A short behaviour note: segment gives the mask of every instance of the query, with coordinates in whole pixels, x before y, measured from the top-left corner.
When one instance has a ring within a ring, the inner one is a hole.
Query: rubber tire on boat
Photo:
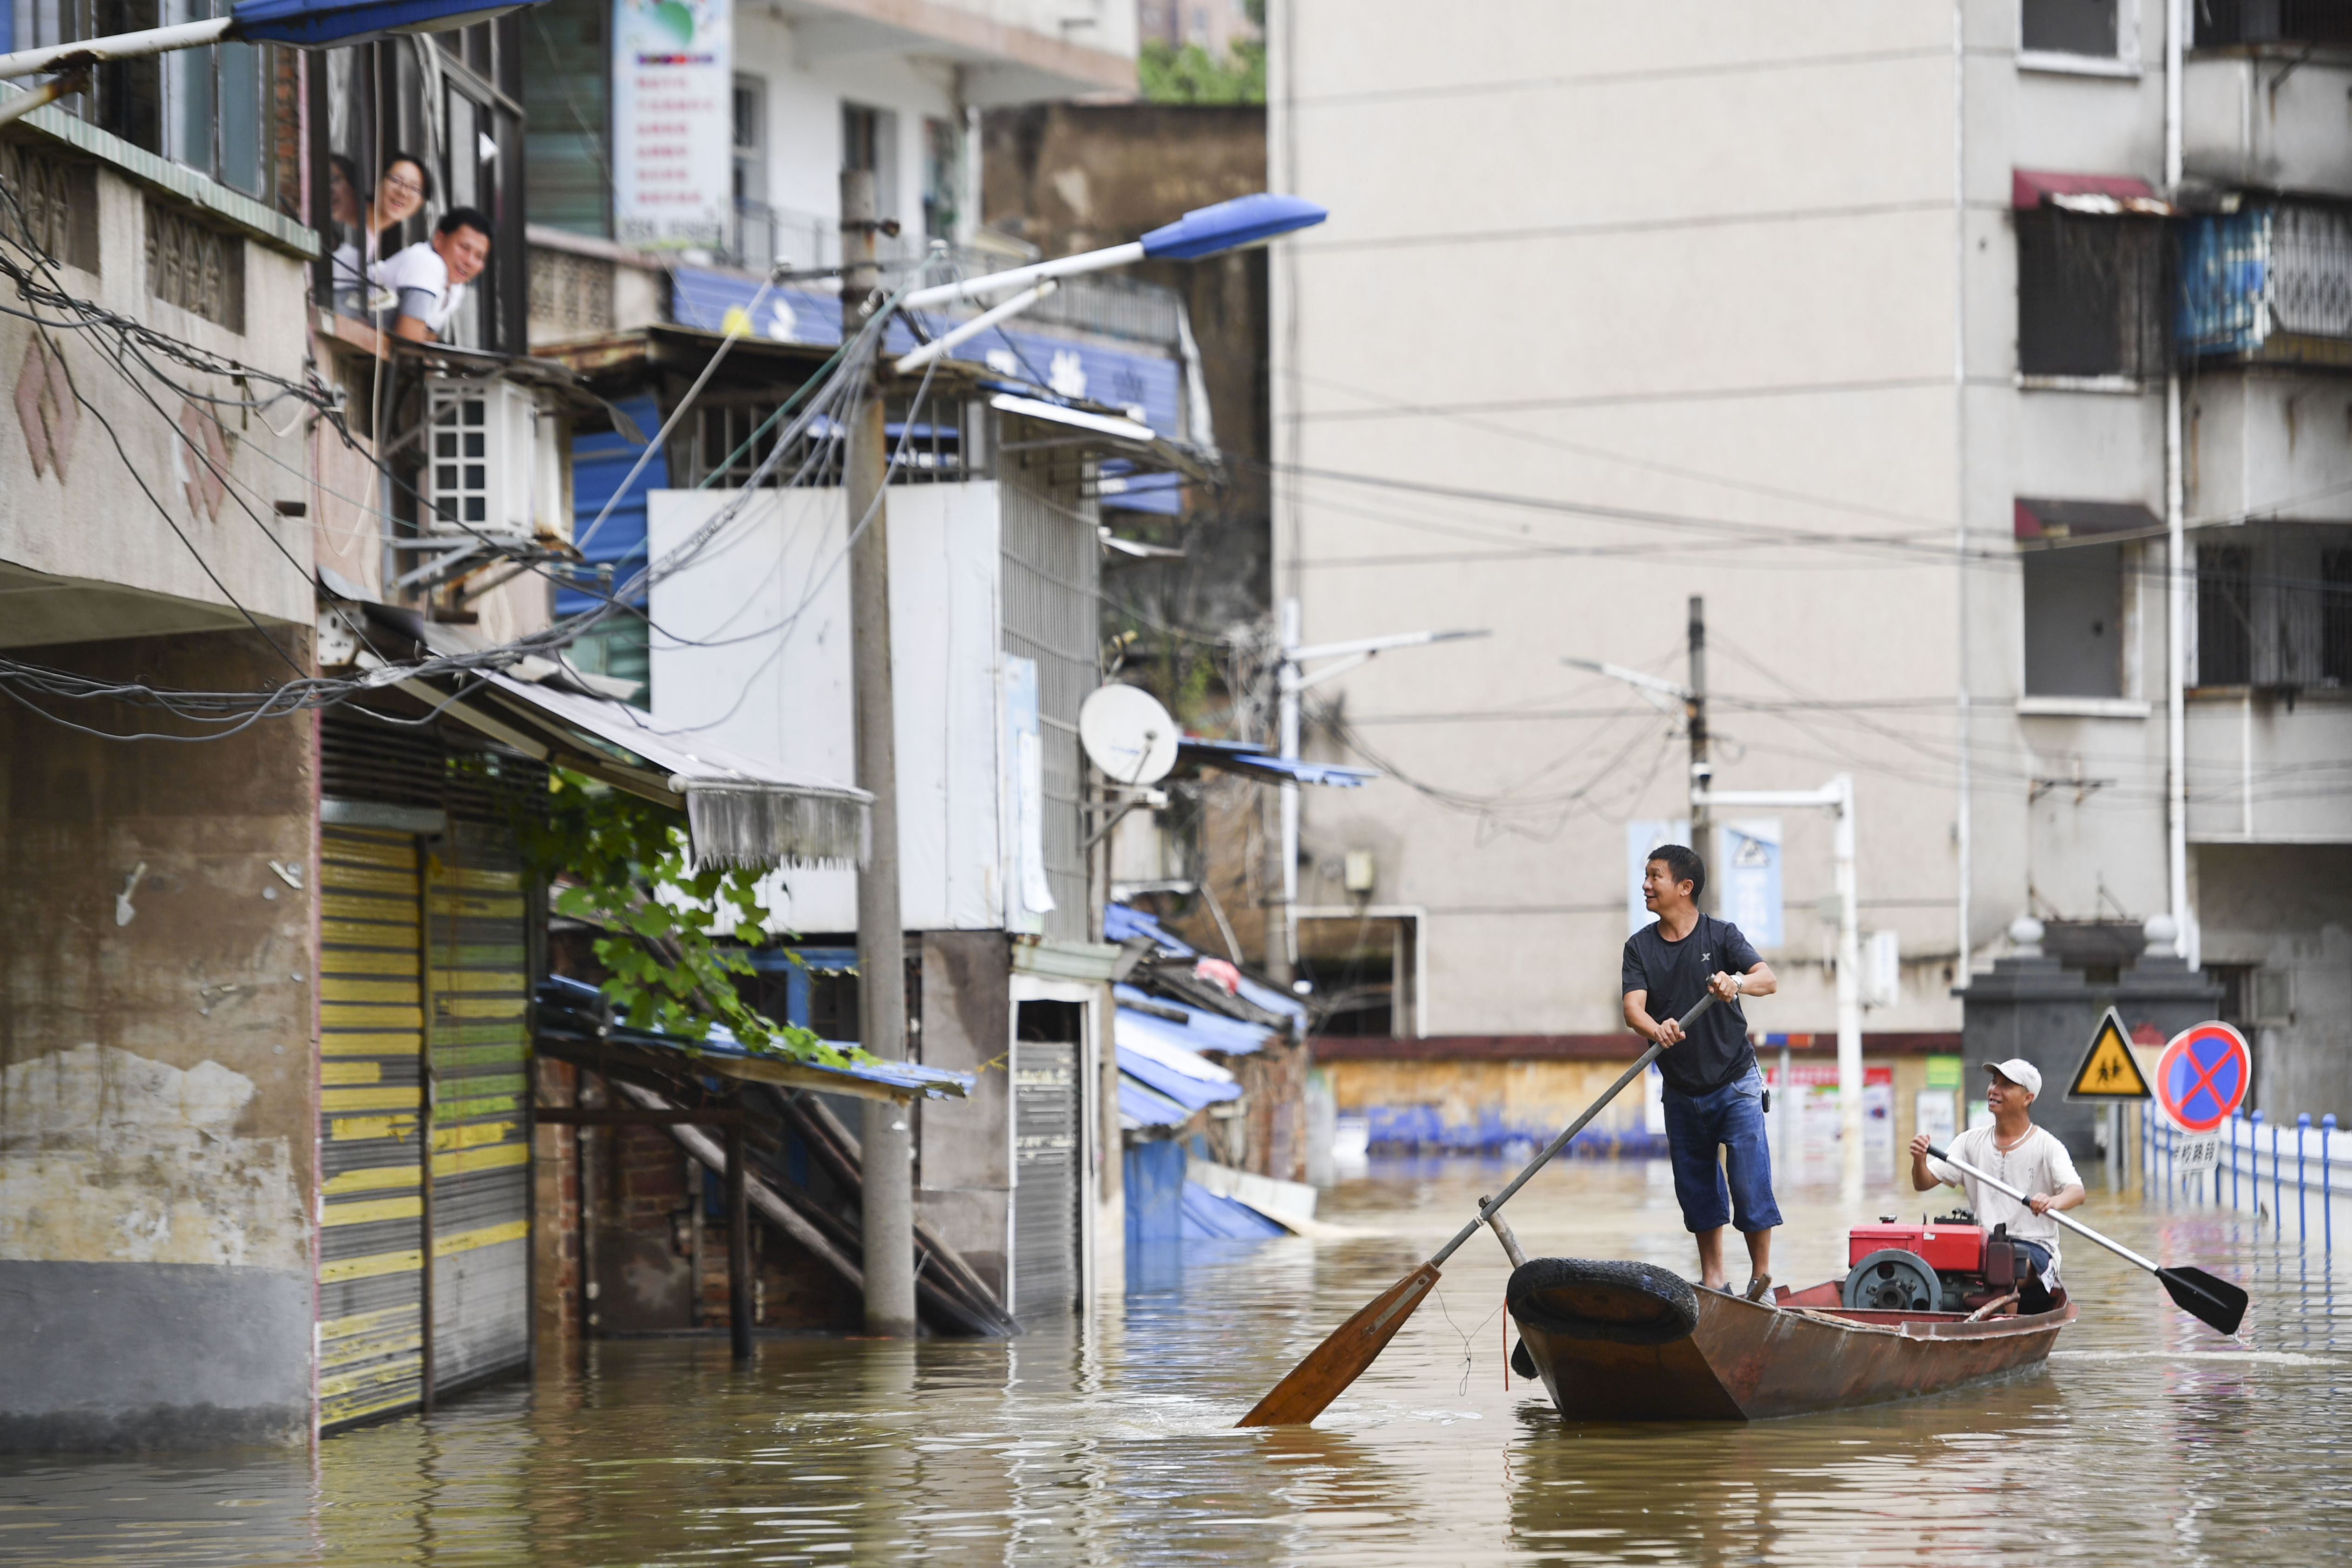
[[[1515,1270],[1507,1287],[1507,1306],[1522,1329],[1576,1338],[1642,1345],[1663,1345],[1686,1339],[1697,1325],[1698,1309],[1695,1287],[1678,1274],[1647,1264],[1629,1261],[1544,1258],[1530,1260]]]

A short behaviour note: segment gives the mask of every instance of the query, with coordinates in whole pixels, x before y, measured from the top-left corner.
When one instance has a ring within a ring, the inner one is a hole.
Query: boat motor
[[[1877,1224],[1853,1227],[1849,1235],[1849,1272],[1843,1286],[1842,1301],[1845,1308],[1895,1312],[1968,1312],[2012,1293],[2027,1268],[2002,1225],[1987,1233],[1967,1208],[1930,1220],[1925,1215],[1917,1225],[1901,1224],[1895,1216],[1882,1214]]]

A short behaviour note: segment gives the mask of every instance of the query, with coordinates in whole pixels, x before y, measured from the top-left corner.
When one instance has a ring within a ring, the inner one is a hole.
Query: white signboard
[[[1944,1089],[1921,1090],[1915,1094],[1915,1130],[1928,1134],[1937,1146],[1947,1146],[1958,1130],[1958,1096],[1955,1092]]]
[[[615,237],[625,244],[649,248],[717,246],[722,241],[732,204],[731,0],[614,0],[613,169]]]
[[[2171,1159],[2171,1168],[2173,1176],[2186,1177],[2215,1169],[2219,1163],[2221,1140],[2218,1134],[2194,1135],[2183,1134],[2174,1144]]]
[[[1737,925],[1756,948],[1776,948],[1783,944],[1780,821],[1774,819],[1727,822],[1717,829],[1715,860],[1710,869],[1718,883],[1717,911],[1722,918]]]

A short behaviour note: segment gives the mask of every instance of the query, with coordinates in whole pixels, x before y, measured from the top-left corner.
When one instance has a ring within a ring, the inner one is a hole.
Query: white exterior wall
[[[2146,707],[2026,704],[2015,497],[2164,504],[2162,389],[2025,386],[2017,376],[2013,168],[2163,177],[2162,5],[2126,2],[2142,66],[2091,74],[2020,59],[2014,0],[1966,0],[1965,117],[1955,101],[1954,10],[1854,4],[1610,10],[1497,5],[1473,28],[1432,28],[1402,0],[1296,0],[1269,26],[1272,184],[1328,204],[1333,219],[1276,252],[1273,389],[1277,460],[1307,471],[1277,483],[1276,592],[1302,598],[1306,643],[1425,627],[1491,627],[1490,641],[1393,653],[1318,689],[1400,774],[1466,800],[1447,805],[1396,782],[1305,796],[1303,904],[1345,903],[1329,872],[1346,848],[1377,852],[1376,902],[1425,906],[1431,1033],[1583,1032],[1616,1028],[1626,819],[1685,816],[1685,743],[1628,689],[1559,665],[1570,654],[1683,676],[1685,598],[1706,596],[1717,787],[1777,789],[1856,775],[1863,927],[1896,930],[1906,959],[1902,1001],[1868,1018],[1870,1030],[1957,1028],[1962,817],[1971,834],[1968,948],[1981,961],[2019,914],[2135,919],[2166,908],[2163,548],[2146,546],[2121,631]],[[1753,1015],[1762,1029],[1831,1028],[1828,823],[1784,811],[1787,944],[1772,957],[1786,988]],[[2276,415],[2231,449],[2295,491],[2329,484],[2347,456],[2342,408],[2307,409],[2299,446]],[[1341,483],[1347,473],[1543,500],[1554,509]],[[2267,383],[2210,377],[2197,393],[2210,406],[2264,395]],[[1958,702],[1964,683],[1973,708],[1963,802]],[[1956,319],[1964,317],[1966,394],[1955,387]],[[1955,550],[1955,508],[1966,490],[1966,563]],[[1955,155],[1967,172],[1956,231]]]
[[[908,930],[1001,929],[1006,925],[1000,825],[1001,643],[997,486],[980,484],[893,486],[888,495],[902,916]],[[751,755],[836,780],[856,778],[844,491],[832,488],[759,492],[740,519],[687,569],[656,583],[651,594],[653,687],[656,711],[665,721],[696,727]],[[851,931],[856,925],[856,873],[830,869],[787,872],[773,893],[774,930],[807,933]],[[649,507],[649,550],[657,559],[739,496],[739,491],[653,491]]]

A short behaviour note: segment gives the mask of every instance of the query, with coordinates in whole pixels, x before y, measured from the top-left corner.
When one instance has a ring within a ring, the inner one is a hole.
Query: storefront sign
[[[623,243],[646,248],[711,247],[722,245],[732,209],[732,147],[731,0],[614,0],[613,85],[614,207],[615,235]]]

